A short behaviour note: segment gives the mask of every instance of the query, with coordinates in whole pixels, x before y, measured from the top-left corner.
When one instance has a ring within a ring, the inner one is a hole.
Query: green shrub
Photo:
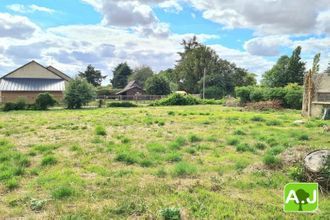
[[[129,165],[136,164],[134,163],[139,163],[140,159],[140,157],[137,153],[133,152],[124,151],[119,153],[118,153],[116,157],[115,158],[116,161],[123,162]]]
[[[247,87],[236,87],[235,90],[236,96],[240,98],[241,105],[242,104],[246,104],[245,103],[251,102],[250,95],[253,88],[254,87],[249,86]]]
[[[237,171],[241,171],[245,169],[249,164],[247,161],[241,160],[239,162],[238,160],[235,164],[235,168]]]
[[[9,190],[13,190],[17,188],[18,188],[19,184],[16,178],[12,178],[8,179],[5,183],[6,188]]]
[[[260,150],[262,150],[266,149],[267,145],[265,143],[261,142],[257,142],[255,145],[255,149],[256,148]]]
[[[99,125],[97,127],[96,125],[95,131],[96,135],[102,136],[106,136],[107,134],[106,130],[103,126]]]
[[[57,159],[53,156],[47,156],[43,158],[41,162],[42,167],[43,166],[47,166],[54,165],[57,163]]]
[[[281,160],[279,158],[272,154],[267,154],[263,157],[263,161],[265,165],[271,168],[275,168],[281,166]]]
[[[301,134],[300,136],[299,134],[298,140],[303,141],[308,141],[310,138],[308,134]]]
[[[30,207],[32,211],[41,211],[45,205],[47,201],[48,200],[42,200],[32,199],[30,203]]]
[[[170,152],[170,153],[166,155],[166,161],[173,162],[178,162],[182,160],[182,157],[180,153],[176,152]]]
[[[154,102],[152,105],[159,106],[163,106],[188,105],[197,105],[202,103],[203,102],[199,99],[194,97],[195,96],[190,95],[172,94],[167,97]]]
[[[293,109],[301,109],[302,107],[303,92],[303,88],[300,86],[295,85],[297,84],[291,84],[285,87],[286,93],[285,98],[284,96],[285,103],[285,107]]]
[[[133,107],[137,107],[137,105],[131,102],[111,102],[106,106],[111,107],[123,107],[128,108]]]
[[[269,120],[271,121],[267,121],[266,124],[268,126],[278,126],[282,124],[281,121],[277,120]]]
[[[179,220],[181,219],[180,210],[179,208],[165,208],[161,210],[160,209],[160,214],[163,218],[165,220]]]
[[[57,102],[53,97],[53,96],[48,93],[42,93],[38,95],[35,102],[35,106],[37,110],[46,110],[50,107],[54,106]]]
[[[259,116],[253,116],[251,119],[251,121],[258,122],[264,122],[265,120],[263,117]]]
[[[189,138],[189,141],[193,143],[202,141],[202,138],[201,138],[194,134],[190,134],[192,135],[189,135],[188,140]]]
[[[227,140],[227,144],[233,146],[234,146],[238,145],[240,141],[239,140],[239,139],[235,137],[231,137]]]
[[[234,135],[241,135],[239,136],[243,135],[247,135],[246,134],[243,130],[239,129],[237,129],[234,131]]]
[[[68,198],[74,195],[75,191],[72,187],[68,186],[61,186],[59,187],[58,187],[53,190],[52,191],[51,196],[52,194],[52,198],[60,200]]]
[[[68,109],[79,109],[84,105],[96,98],[96,92],[94,86],[86,81],[85,79],[77,78],[75,79],[70,81],[67,87],[66,87],[64,100],[67,105]]]
[[[7,112],[10,111],[26,110],[28,106],[25,101],[24,99],[19,99],[18,101],[14,103],[10,102],[4,104],[3,111]]]
[[[265,100],[264,93],[265,95],[265,90],[261,88],[256,87],[256,88],[253,89],[250,94],[250,100],[253,102],[258,102],[263,101]]]
[[[181,162],[175,165],[177,166],[174,167],[173,174],[174,176],[178,176],[182,177],[189,176],[193,175],[197,173],[197,168],[193,165],[190,164],[186,162]]]
[[[251,146],[249,144],[243,143],[236,146],[236,151],[241,152],[247,152],[247,151],[251,152],[255,152],[255,149]]]
[[[250,102],[271,101],[278,101],[283,107],[295,109],[301,109],[302,105],[303,88],[295,84],[289,84],[288,86],[279,88],[274,88],[255,86],[239,87],[235,88],[236,96],[240,98],[241,104],[245,104]]]

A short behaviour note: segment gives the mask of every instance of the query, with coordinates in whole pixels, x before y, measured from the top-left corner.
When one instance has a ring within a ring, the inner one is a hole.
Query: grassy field
[[[313,149],[330,148],[330,135],[323,132],[322,126],[330,123],[318,120],[312,120],[298,126],[292,122],[302,119],[298,111],[262,112],[246,112],[236,108],[227,108],[219,106],[189,106],[187,107],[149,107],[126,109],[94,109],[76,111],[62,110],[55,110],[44,112],[33,111],[0,113],[0,217],[19,217],[47,219],[59,218],[64,219],[112,219],[142,218],[158,219],[167,213],[175,213],[175,208],[179,208],[186,219],[303,219],[307,217],[318,219],[330,217],[330,196],[321,195],[318,214],[285,214],[282,210],[282,192],[285,184],[299,178],[299,167],[296,163],[300,156]]]

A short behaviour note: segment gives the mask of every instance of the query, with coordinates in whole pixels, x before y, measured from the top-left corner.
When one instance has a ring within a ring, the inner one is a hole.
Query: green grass
[[[0,217],[5,218],[49,219],[55,217],[61,219],[153,219],[176,218],[180,213],[187,219],[296,219],[302,217],[295,214],[285,214],[282,210],[282,195],[285,184],[303,179],[299,164],[291,164],[282,159],[284,154],[295,155],[295,151],[306,152],[329,147],[329,135],[323,132],[323,125],[330,126],[330,122],[316,119],[307,121],[305,125],[294,125],[294,121],[302,119],[299,111],[288,110],[257,112],[211,105],[206,106],[152,107],[87,109],[74,111],[66,110],[53,110],[42,112],[29,111],[0,113]],[[330,208],[330,199],[328,194],[320,194],[319,212],[307,216],[316,219],[327,219]]]

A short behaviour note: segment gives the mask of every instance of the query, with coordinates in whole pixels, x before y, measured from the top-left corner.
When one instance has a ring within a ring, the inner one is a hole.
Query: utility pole
[[[206,68],[205,66],[203,73],[203,101],[205,98],[205,80],[206,72]]]

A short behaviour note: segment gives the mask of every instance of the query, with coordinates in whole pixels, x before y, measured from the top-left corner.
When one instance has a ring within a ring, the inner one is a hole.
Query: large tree
[[[269,87],[281,87],[287,85],[287,81],[285,76],[288,66],[290,58],[289,57],[285,55],[280,57],[275,65],[268,71],[263,75],[262,84]]]
[[[144,87],[145,83],[148,78],[152,77],[154,73],[150,67],[146,66],[141,66],[143,67],[136,68],[133,72],[133,73],[129,78],[129,80],[135,80],[140,86]]]
[[[287,77],[287,84],[292,83],[298,83],[298,85],[303,85],[305,72],[306,68],[305,67],[305,62],[302,61],[300,56],[302,48],[299,45],[293,52],[291,57],[290,58],[288,65],[286,77]]]
[[[113,78],[111,81],[113,88],[117,89],[121,89],[123,88],[127,85],[129,76],[132,75],[132,70],[128,65],[127,63],[121,63],[114,69],[113,74]]]
[[[95,67],[91,66],[93,65],[88,65],[85,71],[83,72],[79,72],[79,77],[88,80],[86,81],[94,86],[100,86],[102,82],[107,76],[102,76],[102,74],[100,70],[95,70]]]
[[[148,79],[145,84],[145,88],[148,94],[153,95],[167,95],[171,93],[170,85],[169,83],[164,77],[157,74]]]
[[[293,52],[291,56],[292,57],[284,56],[280,57],[276,64],[272,67],[272,69],[266,72],[263,76],[263,78],[262,83],[267,86],[272,87],[282,87],[287,85],[291,83],[296,83],[300,85],[303,85],[305,70],[305,64],[301,59],[301,48],[299,45]]]
[[[193,93],[198,94],[202,93],[204,77],[204,72],[205,74],[206,98],[222,98],[224,95],[233,94],[235,86],[251,85],[256,83],[254,75],[250,74],[244,69],[236,67],[236,65],[220,58],[213,49],[197,42],[195,38],[191,40],[183,42],[184,52],[179,53],[181,57],[174,71],[176,73],[179,86],[179,89],[184,90],[189,93]]]

